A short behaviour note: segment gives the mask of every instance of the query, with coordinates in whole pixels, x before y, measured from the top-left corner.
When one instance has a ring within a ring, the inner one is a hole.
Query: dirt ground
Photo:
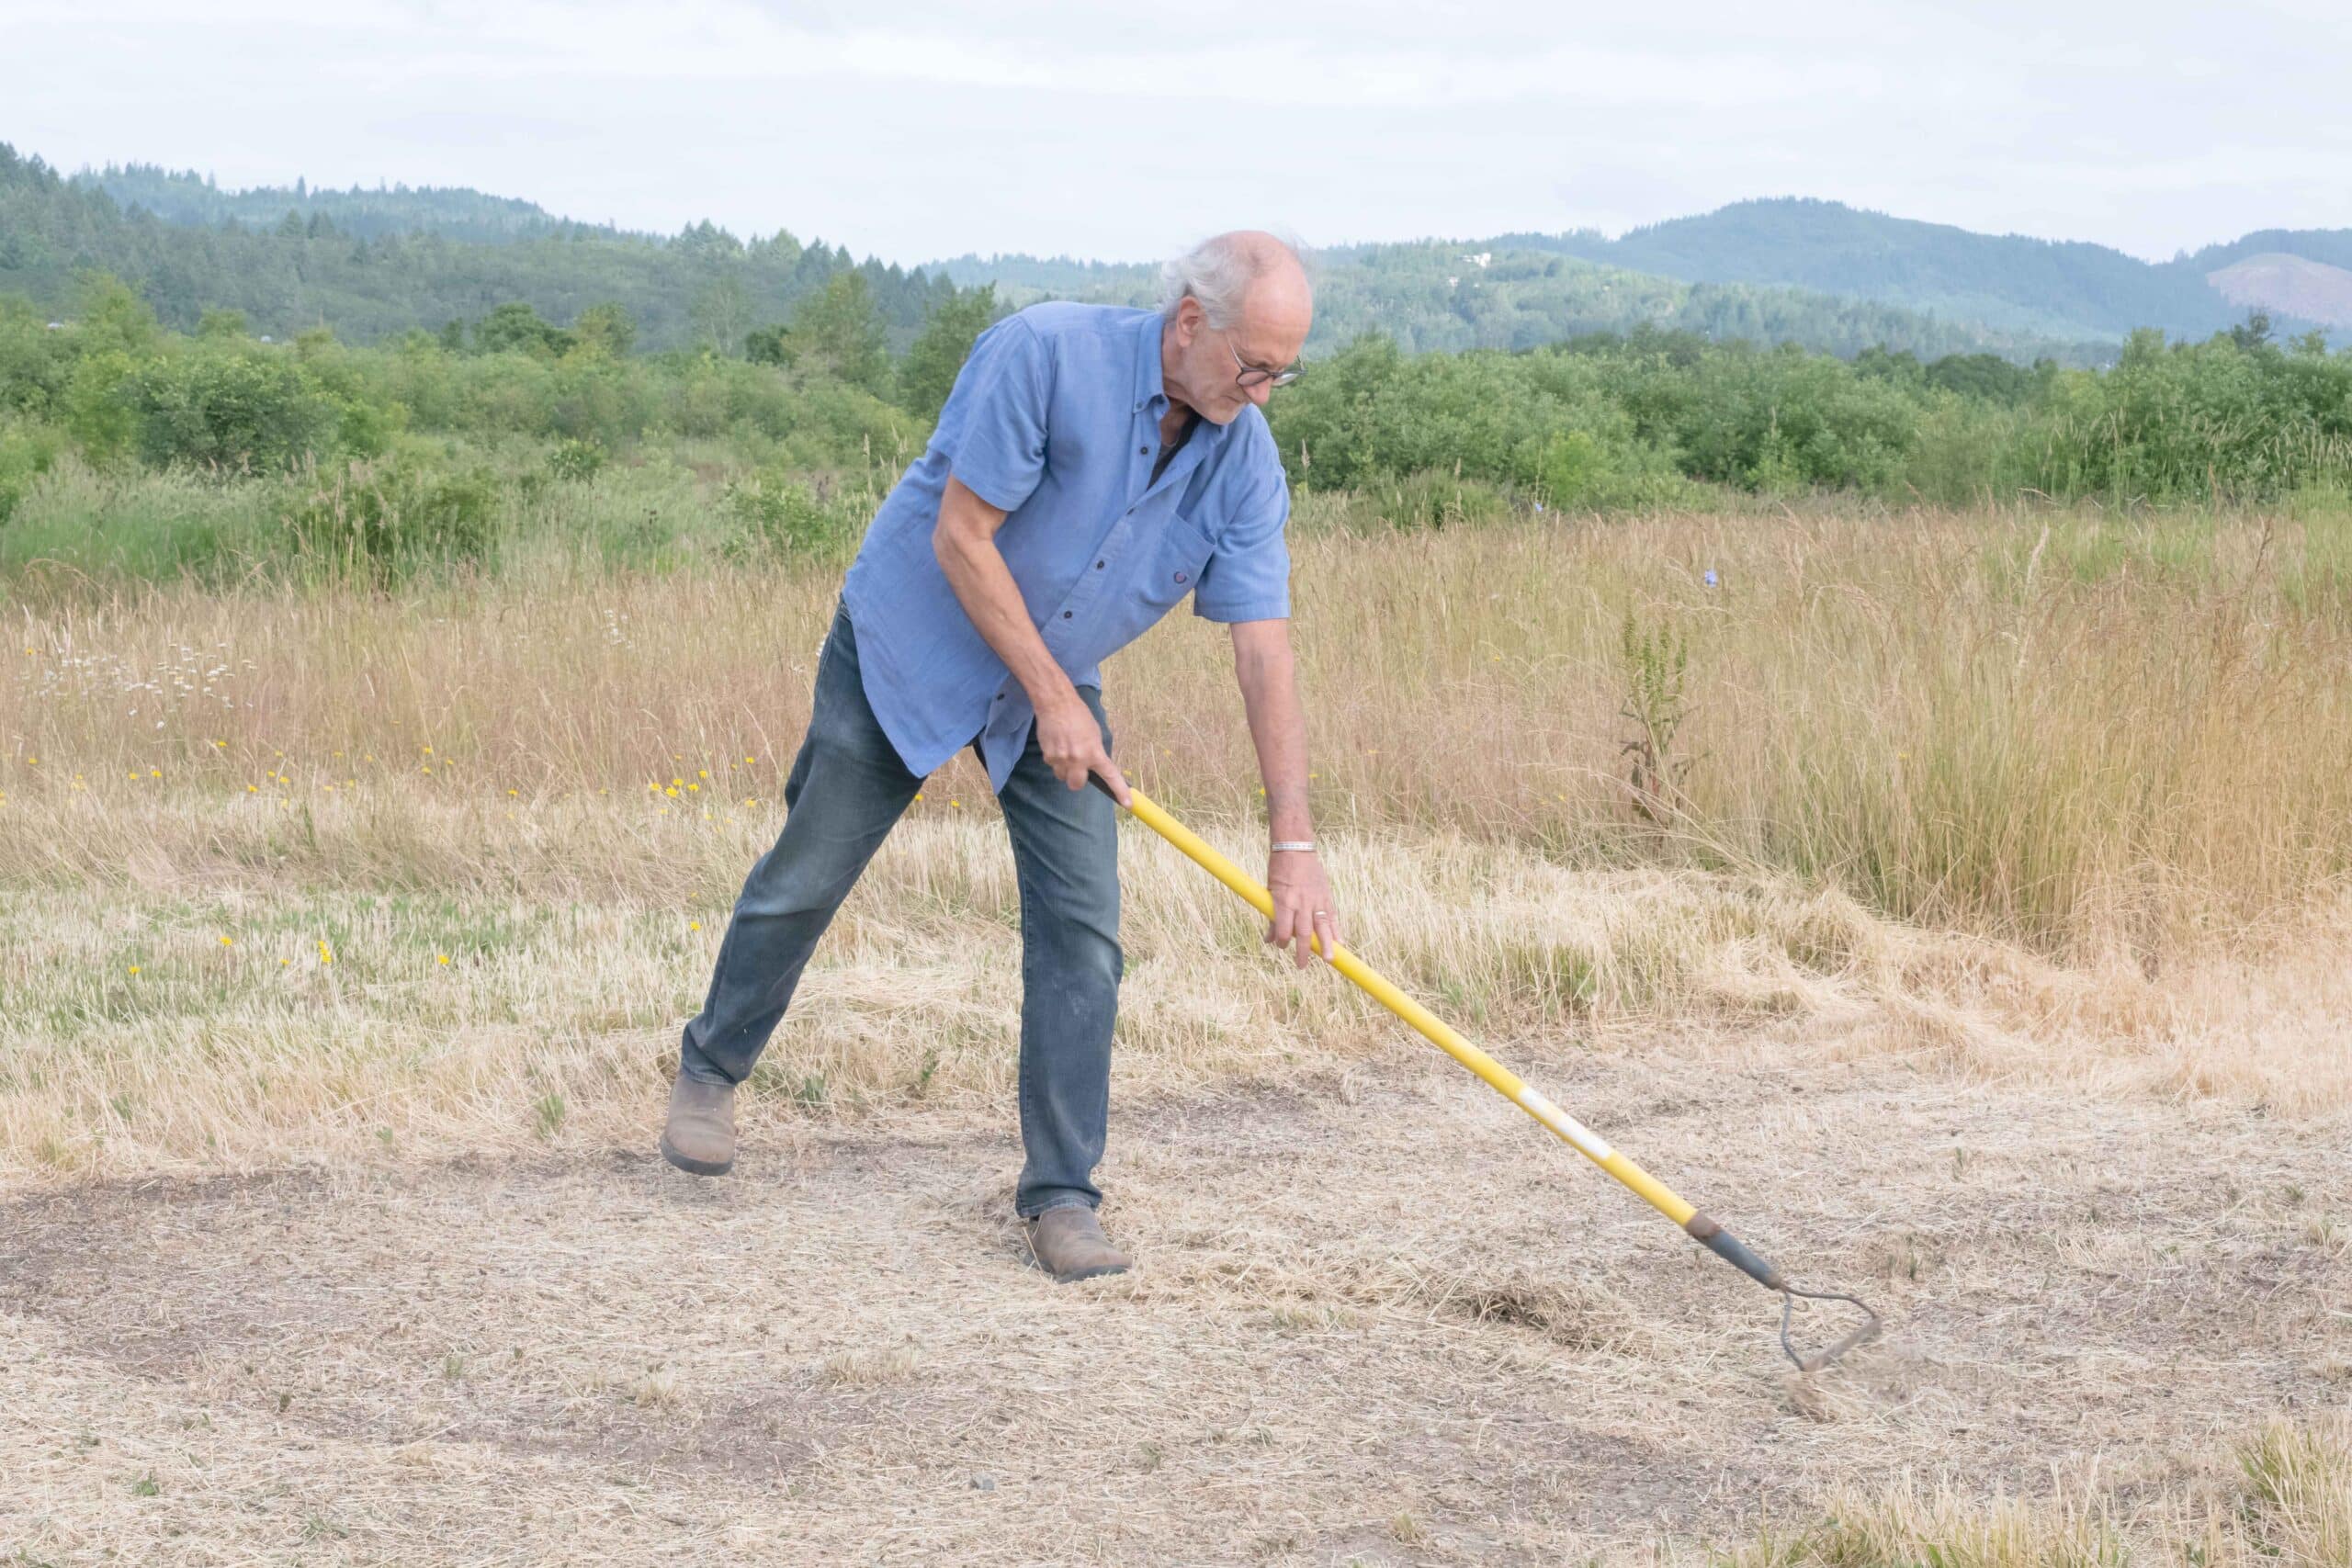
[[[2266,1418],[2341,1410],[2352,1390],[2352,1146],[2342,1117],[2276,1119],[2217,1102],[1966,1077],[1885,1054],[1854,1060],[1759,1038],[1743,1050],[1600,1052],[1522,1041],[1506,1054],[1566,1105],[1802,1279],[1851,1285],[1882,1303],[1889,1333],[1840,1371],[1796,1377],[1774,1345],[1775,1304],[1448,1063],[1411,1043],[1287,1088],[1166,1095],[1115,1108],[1105,1218],[1141,1263],[1129,1276],[1058,1288],[1025,1264],[1008,1204],[1017,1150],[1009,1121],[965,1109],[811,1121],[772,1100],[751,1111],[738,1175],[703,1182],[663,1167],[646,1135],[583,1154],[20,1190],[0,1201],[0,1550],[25,1562],[1503,1562],[1694,1556],[1804,1527],[1841,1491],[1946,1478],[1973,1496],[2091,1491],[2120,1510],[2211,1485]]]

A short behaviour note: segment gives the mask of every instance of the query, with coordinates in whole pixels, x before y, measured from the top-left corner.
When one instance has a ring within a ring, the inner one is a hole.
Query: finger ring
[[[1320,917],[1327,917],[1329,912],[1318,909],[1312,912],[1314,916]]]

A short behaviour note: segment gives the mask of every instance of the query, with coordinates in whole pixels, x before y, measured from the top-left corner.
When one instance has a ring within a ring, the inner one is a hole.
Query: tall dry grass
[[[2018,941],[2065,957],[2125,953],[2143,962],[2274,938],[2338,890],[2352,862],[2352,581],[2345,517],[2177,516],[2134,522],[2007,513],[1557,521],[1444,533],[1359,533],[1345,501],[1310,502],[1299,529],[1295,597],[1322,824],[1362,831],[1451,828],[1581,865],[1747,866],[1838,887],[1893,917]],[[162,588],[12,604],[0,766],[0,878],[40,880],[62,852],[48,832],[5,826],[80,784],[99,798],[254,793],[303,802],[355,788],[370,800],[610,798],[678,811],[774,796],[804,717],[811,663],[838,581],[831,570],[619,576],[553,555],[496,581],[388,597]],[[1182,615],[1111,664],[1107,695],[1124,761],[1140,783],[1185,813],[1237,823],[1255,811],[1255,768],[1216,629]],[[1645,812],[1631,809],[1628,637],[1687,649],[1672,742]],[[988,808],[977,774],[962,761],[938,785],[967,812]]]
[[[1984,1497],[1947,1479],[1930,1486],[1915,1483],[1875,1491],[1848,1486],[1826,1501],[1821,1518],[1790,1534],[1772,1533],[1718,1560],[1743,1568],[2117,1568],[2134,1562],[2179,1562],[2218,1568],[2274,1564],[2280,1568],[2345,1568],[2352,1563],[2352,1426],[2339,1415],[2301,1422],[2278,1419],[2235,1449],[2238,1474],[2231,1485],[2166,1483],[2123,1489],[2097,1473],[2059,1474],[2045,1498]]]
[[[1760,1028],[1803,1017],[1812,1051],[1905,1055],[1967,1075],[2052,1077],[2324,1114],[2352,1102],[2344,1055],[2326,1049],[2347,1009],[2342,875],[2352,834],[2352,719],[2339,676],[2351,615],[2333,578],[2309,571],[2313,525],[2251,517],[2128,525],[2000,514],[1648,519],[1398,536],[1316,512],[1302,521],[1296,589],[1319,820],[1353,946],[1468,1028],[1542,1052],[1657,1022]],[[640,1113],[701,987],[735,887],[772,833],[835,580],[816,571],[622,576],[550,557],[522,577],[391,596],[165,588],[10,604],[0,781],[0,1164],[32,1171],[250,1160],[345,1148],[546,1136]],[[755,1088],[810,1111],[1002,1094],[1014,1011],[1017,899],[984,783],[964,759],[933,782],[852,904]],[[1127,863],[1129,970],[1121,1059],[1127,1090],[1284,1070],[1393,1038],[1389,1021],[1326,976],[1293,980],[1253,946],[1249,911],[1140,835]],[[1131,774],[1248,863],[1260,852],[1254,768],[1217,628],[1179,616],[1110,667],[1108,702]],[[1688,647],[1680,715],[1645,816],[1628,788],[1628,617],[1641,640]]]

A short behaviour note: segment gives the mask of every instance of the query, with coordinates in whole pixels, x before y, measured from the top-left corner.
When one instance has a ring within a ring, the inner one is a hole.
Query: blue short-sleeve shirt
[[[978,738],[993,788],[1001,789],[1035,721],[1026,694],[966,615],[933,552],[933,537],[949,474],[1008,515],[995,539],[1047,649],[1075,684],[1100,685],[1099,661],[1136,637],[1189,594],[1196,614],[1223,623],[1288,617],[1287,482],[1261,410],[1251,405],[1224,427],[1199,419],[1156,483],[1160,419],[1169,407],[1161,375],[1161,317],[1154,311],[1057,302],[1029,307],[981,333],[949,396],[925,453],[899,479],[873,519],[843,589],[856,634],[865,694],[881,727],[910,772],[926,775]]]

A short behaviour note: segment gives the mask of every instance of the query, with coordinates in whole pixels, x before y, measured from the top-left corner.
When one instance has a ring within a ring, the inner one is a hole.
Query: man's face
[[[1277,273],[1260,279],[1250,290],[1238,321],[1226,329],[1211,328],[1198,301],[1188,298],[1180,303],[1162,373],[1170,396],[1188,404],[1204,418],[1220,425],[1229,423],[1250,403],[1264,404],[1273,389],[1267,379],[1250,371],[1276,372],[1295,363],[1311,327],[1311,304],[1302,278]],[[1256,385],[1239,385],[1245,378]]]

